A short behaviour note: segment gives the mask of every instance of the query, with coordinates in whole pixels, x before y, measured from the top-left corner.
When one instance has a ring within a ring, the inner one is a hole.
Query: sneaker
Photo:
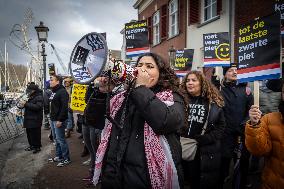
[[[56,167],[62,167],[67,165],[71,163],[71,161],[66,159],[66,160],[62,161],[56,165],[58,166]]]
[[[94,177],[90,175],[81,179],[84,181],[91,181],[93,178]]]
[[[88,188],[93,188],[94,186],[93,182],[91,181],[93,180],[88,180],[87,182],[86,180],[85,187]]]
[[[25,148],[25,151],[30,151],[34,150],[33,147],[29,146],[30,147]]]
[[[89,159],[83,162],[82,161],[82,165],[89,166],[91,161],[91,158],[89,158]]]
[[[51,158],[47,160],[50,162],[62,162],[64,160],[62,158],[56,157],[55,158]]]
[[[71,134],[70,130],[68,128],[67,131],[65,133],[65,138],[70,138]]]

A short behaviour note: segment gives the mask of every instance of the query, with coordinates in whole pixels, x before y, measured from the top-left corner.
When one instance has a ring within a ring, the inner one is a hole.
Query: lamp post
[[[176,53],[176,51],[174,47],[173,46],[172,44],[171,46],[168,52],[169,52],[169,62],[172,69],[174,68],[175,59]]]
[[[45,90],[46,84],[46,57],[47,55],[45,53],[45,42],[47,42],[47,40],[49,28],[45,26],[44,25],[42,21],[40,21],[40,25],[35,27],[35,29],[37,33],[39,43],[41,43],[42,49],[41,55],[43,59],[43,83],[44,81],[43,86],[43,90]]]

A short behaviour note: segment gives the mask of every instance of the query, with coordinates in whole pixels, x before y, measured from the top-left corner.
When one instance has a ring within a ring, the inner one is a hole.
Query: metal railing
[[[13,100],[0,100],[0,144],[1,144],[15,138],[16,137],[24,133],[23,125],[17,121],[17,116],[9,112],[9,108],[10,108],[14,105]]]

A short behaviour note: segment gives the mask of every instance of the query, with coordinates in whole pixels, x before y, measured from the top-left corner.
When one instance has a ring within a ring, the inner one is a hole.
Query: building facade
[[[187,6],[187,0],[137,0],[135,4],[134,3],[134,8],[138,10],[138,20],[147,20],[149,32],[150,51],[159,54],[165,61],[169,62],[169,52],[170,48],[179,49],[184,49],[186,46],[186,30]]]
[[[203,42],[203,34],[211,33],[228,32],[230,37],[230,46],[231,62],[237,62],[236,57],[236,35],[240,26],[249,22],[256,18],[266,16],[272,14],[276,11],[284,12],[284,0],[229,0],[137,0],[133,7],[138,10],[138,20],[147,20],[149,31],[150,48],[152,52],[156,53],[162,56],[165,60],[169,60],[169,50],[172,46],[176,50],[185,48],[188,49],[194,49],[194,53],[192,69],[199,70],[203,68],[203,59],[204,55]],[[213,69],[203,69],[204,73],[210,77]],[[216,73],[222,78],[222,67],[216,69]],[[282,13],[282,16],[284,20],[284,13]]]
[[[203,44],[203,34],[212,33],[226,32],[230,32],[231,25],[230,24],[230,1],[226,0],[188,0],[188,13],[187,32],[187,36],[186,47],[190,49],[194,49],[193,65],[191,69],[201,69],[203,66],[203,57],[204,53]]]

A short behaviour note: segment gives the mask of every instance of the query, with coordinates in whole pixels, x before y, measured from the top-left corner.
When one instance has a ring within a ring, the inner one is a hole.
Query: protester
[[[27,151],[33,151],[33,153],[37,153],[42,150],[41,149],[41,129],[43,118],[43,97],[42,92],[36,84],[32,83],[30,83],[27,87],[26,92],[28,95],[28,101],[26,102],[20,102],[19,105],[23,108],[25,108],[24,115],[24,120],[23,124],[26,129],[27,137],[29,145],[30,146],[25,149]]]
[[[181,136],[188,138],[195,139],[197,142],[197,150],[193,161],[183,161],[183,167],[185,174],[185,179],[189,184],[191,189],[199,189],[203,188],[210,189],[219,189],[218,184],[221,159],[221,147],[220,140],[223,135],[225,124],[224,114],[222,108],[224,106],[224,102],[217,88],[210,82],[206,78],[202,72],[198,71],[191,71],[183,78],[182,87],[189,97],[188,112],[188,124],[182,129]],[[202,133],[204,129],[204,135]]]
[[[274,91],[267,88],[266,83],[269,81],[265,80],[263,81],[258,81],[260,82],[259,93],[259,108],[263,115],[269,113],[278,111],[278,106],[281,101],[281,92],[274,92]],[[257,177],[261,177],[261,172],[263,165],[263,157],[260,157],[252,156],[250,163],[249,169],[251,174],[256,174],[259,176]]]
[[[89,176],[82,179],[89,182],[87,183],[91,183],[93,176],[96,156],[96,152],[99,144],[101,132],[104,127],[105,123],[106,104],[107,96],[106,92],[110,91],[114,88],[114,84],[110,84],[108,89],[107,81],[108,79],[103,77],[99,77],[94,81],[95,85],[98,81],[100,85],[95,87],[93,83],[89,85],[86,93],[85,100],[87,104],[84,113],[84,117],[85,117],[84,121],[83,128],[82,127],[84,141],[87,148],[90,153],[91,160],[90,165]]]
[[[68,138],[71,136],[71,131],[73,131],[74,123],[73,112],[71,108],[70,107],[71,98],[72,88],[72,79],[69,77],[68,77],[64,79],[64,86],[69,96],[68,107],[68,117],[67,126],[66,130],[65,137]]]
[[[62,79],[60,76],[54,75],[50,77],[50,86],[53,92],[50,98],[51,101],[50,114],[52,133],[56,143],[56,155],[55,157],[50,159],[50,161],[56,162],[60,162],[56,166],[61,167],[69,164],[71,161],[70,162],[69,148],[65,138],[65,129],[67,125],[68,113],[68,102],[69,98],[68,94],[66,90],[62,84]]]
[[[253,154],[257,156],[263,156],[265,159],[265,164],[262,175],[262,189],[280,189],[284,188],[284,139],[283,135],[284,131],[284,123],[283,119],[284,115],[284,89],[282,81],[280,80],[268,83],[268,89],[272,83],[271,89],[278,87],[279,89],[274,92],[282,92],[282,99],[279,105],[279,112],[275,112],[271,113],[265,115],[261,118],[262,113],[257,105],[253,105],[250,110],[249,113],[250,120],[246,124],[245,134],[246,138],[245,139],[246,145],[249,151]]]
[[[183,188],[183,178],[181,168],[181,148],[177,134],[178,130],[184,125],[185,109],[184,102],[178,87],[178,81],[173,70],[157,55],[152,53],[146,53],[138,58],[136,67],[138,71],[137,79],[134,85],[130,84],[127,91],[118,94],[113,97],[110,103],[111,118],[107,122],[102,134],[101,142],[97,151],[97,157],[93,181],[96,186],[97,182],[101,178],[101,189],[122,188]]]
[[[52,93],[51,88],[50,90],[50,85],[49,81],[47,82],[46,83],[46,87],[43,94],[44,110],[44,129],[46,130],[50,129],[50,114],[49,116],[50,110],[50,103],[49,99]]]
[[[231,64],[231,67],[223,67],[224,79],[222,83],[221,92],[223,96],[225,102],[224,113],[227,127],[226,128],[224,137],[222,141],[222,149],[223,153],[222,156],[221,177],[220,184],[222,185],[225,180],[229,176],[230,164],[233,157],[236,163],[237,161],[236,152],[241,151],[240,163],[239,170],[233,170],[239,172],[235,175],[240,175],[240,178],[233,178],[233,188],[235,188],[235,184],[240,185],[240,188],[244,189],[250,186],[250,181],[248,180],[249,162],[250,154],[247,150],[244,144],[244,136],[245,122],[249,119],[248,115],[249,109],[253,103],[253,97],[250,90],[245,83],[237,84],[237,69],[236,64]]]

